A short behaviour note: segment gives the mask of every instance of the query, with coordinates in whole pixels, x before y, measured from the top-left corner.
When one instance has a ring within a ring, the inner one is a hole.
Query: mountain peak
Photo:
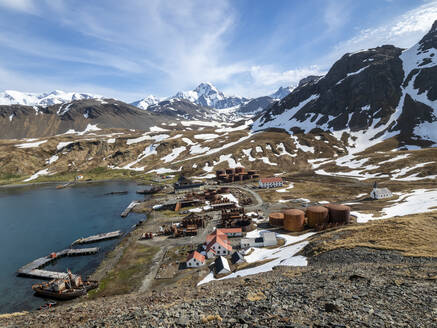
[[[102,98],[101,96],[90,94],[85,93],[67,92],[60,90],[56,90],[46,93],[42,93],[40,94],[36,93],[22,92],[14,90],[5,90],[4,92],[0,92],[0,105],[14,105],[37,106],[46,107],[57,104],[67,103],[71,102],[75,100],[90,99],[98,99]]]
[[[175,96],[170,98],[186,99],[198,105],[219,109],[223,109],[232,107],[237,106],[249,100],[243,97],[226,96],[220,91],[210,82],[202,82],[193,90],[184,92],[180,91]]]
[[[433,24],[429,32],[419,41],[420,49],[420,50],[424,51],[429,49],[432,48],[437,48],[437,19]]]
[[[294,88],[290,86],[285,87],[282,86],[272,94],[268,96],[271,97],[271,98],[279,100],[285,97],[289,94],[291,93]]]

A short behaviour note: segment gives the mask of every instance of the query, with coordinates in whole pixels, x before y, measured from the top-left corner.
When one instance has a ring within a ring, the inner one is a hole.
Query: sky
[[[122,0],[0,0],[0,90],[16,90],[30,92],[45,92],[57,90],[93,93],[130,102],[140,99],[150,94],[160,97],[170,96],[181,90],[191,90],[201,82],[211,82],[226,94],[253,97],[270,94],[280,86],[296,85],[300,79],[312,74],[325,74],[333,63],[346,53],[386,44],[407,48],[415,44],[430,28],[437,15],[437,1],[411,0],[295,0],[256,1],[248,0]]]

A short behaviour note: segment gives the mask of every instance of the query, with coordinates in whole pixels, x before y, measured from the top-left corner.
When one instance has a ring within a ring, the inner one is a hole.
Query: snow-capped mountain
[[[226,96],[213,85],[210,83],[200,83],[194,90],[190,91],[182,92],[178,92],[175,96],[170,98],[186,99],[198,105],[210,107],[218,109],[223,109],[237,106],[244,103],[249,100],[243,97],[231,96]]]
[[[102,99],[101,96],[85,93],[67,92],[56,90],[49,93],[44,93],[40,94],[36,93],[28,93],[17,91],[11,90],[7,90],[0,93],[0,105],[16,105],[35,106],[46,107],[58,104],[68,103],[76,100],[95,99]]]
[[[409,147],[437,145],[437,20],[429,32],[415,45],[409,49],[405,50],[392,46],[383,46],[345,55],[335,63],[324,77],[316,77],[300,84],[292,93],[270,107],[267,112],[257,119],[252,126],[255,131],[270,128],[282,128],[288,131],[303,131],[307,133],[316,128],[331,132],[334,136],[341,138],[345,133],[350,136],[349,145],[356,150],[363,149],[393,137],[400,146]]]
[[[160,98],[153,95],[150,95],[148,96],[132,103],[130,104],[132,105],[139,108],[146,110],[149,106],[158,104],[160,102],[164,100],[163,98]]]
[[[288,86],[290,87],[283,87],[281,86],[277,91],[270,95],[268,96],[271,98],[275,100],[279,100],[285,97],[290,94],[293,90],[295,88]]]

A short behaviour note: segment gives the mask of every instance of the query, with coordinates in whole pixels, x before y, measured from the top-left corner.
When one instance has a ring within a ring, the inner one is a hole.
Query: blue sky
[[[293,85],[308,74],[322,74],[345,53],[385,44],[392,44],[402,47],[410,47],[426,33],[437,18],[437,1],[411,0],[287,0],[283,1],[219,0],[168,1],[146,0],[96,0],[92,1],[70,0],[0,0],[0,90],[10,89],[32,92],[47,92],[55,89],[95,93],[131,102],[147,95],[170,96],[181,90],[190,90],[203,81],[210,81],[226,93],[252,97],[270,93],[280,86]]]

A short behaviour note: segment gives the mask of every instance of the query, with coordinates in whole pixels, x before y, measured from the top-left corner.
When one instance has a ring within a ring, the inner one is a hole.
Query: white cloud
[[[325,23],[327,27],[325,33],[331,33],[339,29],[345,25],[348,20],[350,16],[350,5],[349,1],[329,0],[331,1],[326,1],[326,6],[323,17]]]
[[[301,79],[310,75],[323,75],[318,66],[315,65],[310,67],[300,68],[284,71],[280,71],[276,70],[273,66],[251,66],[250,73],[254,81],[258,85],[271,86],[280,84],[293,85],[297,84]]]
[[[421,38],[431,27],[433,23],[437,18],[437,1],[433,1],[411,10],[400,16],[388,20],[388,22],[375,28],[369,28],[363,29],[354,37],[338,44],[334,48],[329,57],[335,60],[345,53],[365,49],[376,47],[385,44],[391,44],[399,47],[408,48],[418,42]]]
[[[227,94],[238,94],[251,97],[269,94],[280,86],[296,85],[299,80],[309,75],[323,75],[326,68],[341,57],[344,53],[389,43],[404,47],[412,46],[426,32],[437,17],[437,1],[427,3],[398,17],[387,20],[385,24],[375,28],[362,29],[356,36],[337,45],[318,61],[318,65],[296,67],[282,63],[275,65],[261,65],[257,62],[275,62],[277,52],[283,51],[288,37],[282,32],[265,41],[267,45],[257,53],[242,59],[229,47],[237,21],[237,14],[231,0],[196,0],[190,1],[168,0],[127,1],[107,0],[100,2],[88,2],[81,7],[73,2],[62,0],[0,0],[0,6],[27,13],[36,14],[49,23],[62,29],[69,29],[68,37],[82,35],[84,39],[79,42],[64,42],[38,34],[31,29],[21,30],[11,22],[3,22],[10,28],[0,31],[0,47],[13,49],[17,52],[46,59],[45,63],[53,61],[53,65],[37,78],[33,73],[25,73],[24,69],[14,70],[5,59],[0,68],[0,88],[12,88],[30,91],[48,91],[54,88],[98,93],[108,96],[112,95],[128,101],[136,100],[137,94],[148,94],[157,90],[165,93],[159,96],[168,96],[177,91],[191,88],[203,80],[217,83]],[[326,24],[326,34],[342,30],[350,18],[349,11],[354,2],[329,0],[320,20]],[[99,75],[122,76],[127,80],[146,81],[143,88],[137,85],[132,92],[117,90],[118,85],[103,87],[87,81],[93,81],[90,66],[100,70]],[[56,61],[82,64],[71,74],[60,76]],[[30,63],[20,63],[20,66],[41,65],[41,61],[35,60]],[[31,90],[32,85],[47,90]],[[15,58],[11,56],[9,60],[14,63]]]
[[[0,7],[5,7],[5,8],[28,13],[35,13],[36,11],[33,0],[0,0]]]

